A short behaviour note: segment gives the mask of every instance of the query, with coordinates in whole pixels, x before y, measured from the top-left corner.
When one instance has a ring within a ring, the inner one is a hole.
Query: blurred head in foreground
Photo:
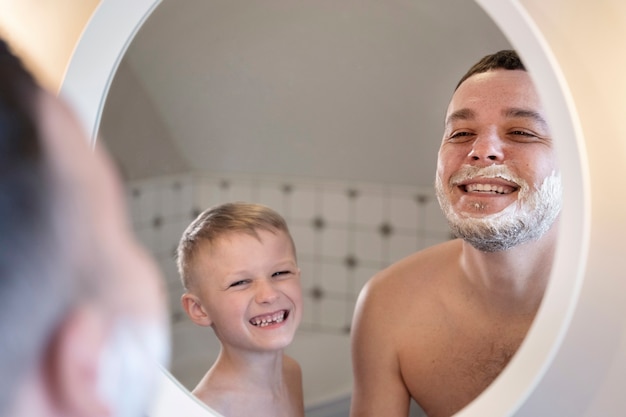
[[[62,101],[40,88],[3,41],[0,39],[0,333],[0,416],[142,416],[155,383],[157,368],[155,361],[165,362],[169,354],[165,298],[160,275],[154,263],[134,239],[127,221],[120,183],[106,154],[98,147],[93,151],[89,148],[86,136],[73,113]]]

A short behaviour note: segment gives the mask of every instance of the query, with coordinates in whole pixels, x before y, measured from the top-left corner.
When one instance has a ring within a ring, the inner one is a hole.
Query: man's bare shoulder
[[[436,288],[445,277],[448,270],[458,264],[461,248],[461,240],[451,240],[427,248],[412,254],[396,262],[378,273],[367,282],[364,291],[368,293],[383,294],[389,291],[395,292],[404,287],[403,293],[413,289],[423,291]]]
[[[458,276],[459,255],[462,247],[461,241],[448,241],[410,255],[381,271],[368,281],[359,295],[353,319],[352,336],[352,354],[354,366],[355,384],[353,407],[353,415],[408,415],[410,397],[416,396],[407,383],[407,374],[413,379],[428,380],[431,373],[417,372],[406,363],[404,352],[411,352],[412,362],[420,364],[431,360],[436,338],[432,337],[446,315],[448,281],[453,282],[452,275]]]

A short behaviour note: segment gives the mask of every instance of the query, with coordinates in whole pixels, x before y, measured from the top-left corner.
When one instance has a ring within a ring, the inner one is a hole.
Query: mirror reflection
[[[211,330],[193,325],[179,305],[183,290],[172,255],[184,228],[203,209],[223,202],[241,200],[266,204],[285,217],[297,246],[304,301],[303,320],[288,353],[301,364],[307,416],[338,402],[348,407],[352,380],[349,346],[350,325],[357,295],[365,282],[375,273],[412,252],[449,239],[450,233],[432,190],[446,107],[458,79],[478,57],[511,46],[478,5],[463,0],[321,1],[294,2],[275,0],[260,3],[228,0],[179,2],[165,0],[145,23],[130,46],[116,74],[104,108],[100,135],[120,167],[127,183],[134,225],[141,239],[158,259],[168,280],[171,297],[173,348],[172,375],[191,390],[215,360],[220,348]]]

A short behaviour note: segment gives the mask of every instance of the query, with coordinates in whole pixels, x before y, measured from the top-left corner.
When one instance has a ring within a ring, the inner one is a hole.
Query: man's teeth
[[[469,184],[465,187],[467,192],[475,192],[473,191],[482,192],[491,192],[501,194],[508,194],[512,192],[513,188],[509,187],[499,186],[487,184]]]
[[[262,316],[256,317],[250,320],[250,323],[256,326],[263,327],[273,324],[282,322],[285,318],[285,313],[284,309],[283,311],[276,313],[272,315]]]

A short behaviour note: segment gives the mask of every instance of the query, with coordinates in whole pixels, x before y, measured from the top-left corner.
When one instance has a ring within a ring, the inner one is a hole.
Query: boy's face
[[[291,241],[283,231],[273,232],[258,230],[259,239],[245,233],[231,233],[220,238],[212,244],[202,246],[194,268],[196,277],[195,288],[183,297],[183,305],[195,324],[211,325],[225,348],[259,351],[283,349],[290,344],[302,317],[302,300],[300,275]]]

